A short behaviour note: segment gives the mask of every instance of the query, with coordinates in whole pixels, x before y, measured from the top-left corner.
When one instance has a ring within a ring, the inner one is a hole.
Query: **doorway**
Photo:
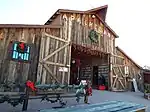
[[[93,66],[93,79],[92,81],[93,83],[92,82],[93,86],[97,86],[98,84],[98,66]]]

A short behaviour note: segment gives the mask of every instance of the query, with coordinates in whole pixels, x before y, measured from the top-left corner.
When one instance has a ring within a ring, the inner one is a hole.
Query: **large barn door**
[[[113,61],[112,68],[112,75],[113,73],[112,78],[112,90],[115,91],[125,91],[127,88],[127,79],[126,70],[127,72],[126,67],[124,62],[124,58],[119,56],[114,56],[115,61]]]
[[[53,36],[46,33],[43,33],[42,35],[40,51],[39,63],[38,70],[37,78],[37,82],[39,82],[43,84],[48,83],[69,83],[70,75],[70,65],[71,49],[70,42],[67,38],[63,38],[63,39],[59,37]]]
[[[126,89],[126,85],[127,87],[126,83],[127,83],[125,72],[125,68],[126,67],[122,66],[117,65],[119,66],[115,65],[117,66],[114,65],[112,69],[113,69],[113,83],[112,88],[113,86],[114,90],[121,91],[125,91]]]

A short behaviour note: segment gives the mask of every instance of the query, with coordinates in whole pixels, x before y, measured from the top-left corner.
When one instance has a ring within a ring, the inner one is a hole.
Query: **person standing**
[[[84,103],[88,104],[88,97],[91,96],[92,96],[92,88],[90,83],[87,79],[86,81],[85,90],[84,99]]]

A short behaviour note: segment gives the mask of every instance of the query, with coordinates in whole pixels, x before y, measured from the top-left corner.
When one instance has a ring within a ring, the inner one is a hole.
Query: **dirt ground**
[[[150,100],[148,100],[144,99],[143,94],[144,93],[137,92],[139,93],[131,92],[119,92],[115,93],[117,92],[101,91],[95,90],[93,91],[93,95],[94,96],[90,97],[89,102],[93,104],[94,103],[98,103],[103,102],[108,100],[112,101],[117,100],[126,101],[142,104],[146,105],[148,107],[147,112],[150,112]],[[40,102],[40,100],[33,100],[29,101],[28,111],[26,112],[38,112],[38,110],[43,109],[51,108],[55,106],[58,106],[58,104],[52,104],[45,101],[44,102]],[[7,104],[0,104],[0,112],[21,112],[21,110],[22,106],[20,105],[16,107],[15,108]],[[68,103],[67,102],[67,106],[78,105],[78,103],[77,104],[74,98],[67,98],[69,99],[65,99]],[[83,104],[83,102],[82,100],[79,104]]]

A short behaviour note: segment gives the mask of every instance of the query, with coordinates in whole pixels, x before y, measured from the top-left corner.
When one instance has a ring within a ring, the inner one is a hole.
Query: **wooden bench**
[[[130,103],[132,102],[116,101],[107,101],[107,102],[96,104],[83,105],[75,106],[70,107],[62,109],[45,109],[39,111],[41,112],[145,112],[146,110],[146,106],[140,104]]]

